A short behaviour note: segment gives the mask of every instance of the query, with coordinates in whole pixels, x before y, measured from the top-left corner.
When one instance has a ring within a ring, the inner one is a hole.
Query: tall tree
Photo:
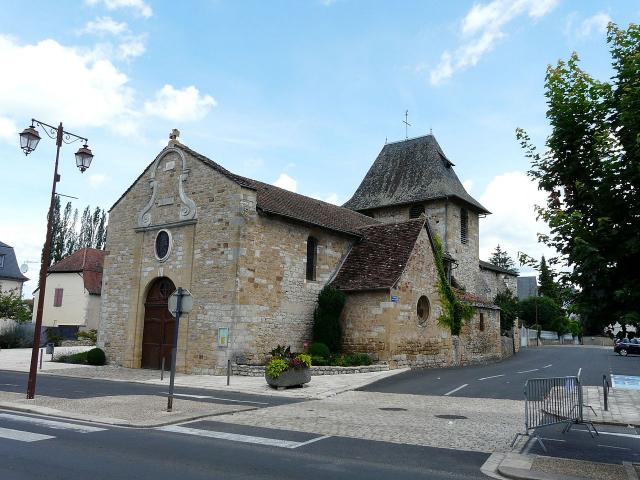
[[[562,305],[560,286],[555,282],[553,274],[548,266],[544,256],[543,256],[539,265],[539,294],[555,301],[558,305]]]
[[[559,260],[569,268],[561,274],[561,280],[577,287],[576,306],[585,320],[587,333],[601,331],[611,320],[637,312],[640,304],[640,279],[636,267],[640,262],[640,27],[632,23],[625,31],[610,23],[607,37],[613,62],[613,76],[610,82],[598,81],[580,68],[578,55],[574,53],[568,61],[559,61],[557,65],[548,67],[545,86],[548,107],[547,116],[552,128],[544,153],[539,153],[525,132],[518,128],[517,135],[533,165],[529,173],[538,183],[538,187],[549,195],[545,206],[538,206],[538,216],[550,226],[550,235],[539,235],[540,240],[559,252]]]
[[[499,244],[496,247],[496,248],[489,258],[489,263],[500,267],[508,270],[514,273],[518,272],[515,262],[508,254],[506,251],[501,248]]]

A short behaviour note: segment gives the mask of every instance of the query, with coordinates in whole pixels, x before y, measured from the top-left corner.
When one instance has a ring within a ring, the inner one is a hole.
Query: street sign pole
[[[177,345],[180,318],[182,311],[182,298],[184,294],[182,287],[178,287],[176,292],[177,300],[173,340],[172,351],[172,357],[169,392],[167,408],[167,412],[171,412],[172,408],[174,391],[174,383],[176,367]]]

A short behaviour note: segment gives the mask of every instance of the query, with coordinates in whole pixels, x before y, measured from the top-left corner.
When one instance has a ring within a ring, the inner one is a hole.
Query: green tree
[[[512,329],[515,321],[518,317],[519,311],[519,302],[517,297],[508,289],[498,293],[494,299],[494,304],[501,308],[500,317],[500,327],[503,332]]]
[[[519,315],[524,324],[530,327],[534,325],[539,325],[541,329],[563,333],[567,332],[568,326],[568,321],[562,308],[552,299],[548,297],[530,297],[521,301],[519,305]]]
[[[515,262],[508,254],[506,251],[501,248],[499,244],[496,247],[496,248],[489,258],[489,263],[505,269],[510,271],[514,273],[518,273]]]
[[[551,234],[538,236],[540,240],[559,252],[558,261],[568,267],[560,276],[562,283],[576,286],[575,305],[585,323],[587,332],[601,332],[612,320],[637,312],[640,304],[640,280],[636,265],[640,264],[640,59],[640,27],[632,23],[625,31],[610,23],[607,37],[612,58],[613,74],[610,83],[596,80],[580,68],[578,55],[574,53],[569,59],[548,67],[545,86],[548,107],[547,114],[552,130],[546,142],[545,152],[540,154],[525,132],[518,128],[517,136],[532,162],[532,168],[529,173],[548,196],[546,204],[537,208],[538,214],[549,226]]]
[[[538,280],[539,284],[539,295],[550,298],[555,301],[557,305],[562,305],[561,292],[561,287],[554,281],[554,276],[547,264],[544,255],[539,263],[539,276]]]
[[[4,318],[13,319],[22,322],[27,322],[31,320],[31,315],[32,315],[30,303],[22,299],[15,291],[11,290],[7,292],[0,291],[0,318]]]
[[[346,302],[346,297],[344,293],[328,285],[321,290],[318,299],[318,304],[314,312],[313,341],[323,343],[333,352],[340,352],[342,345],[342,330],[340,322],[340,316],[343,308]]]

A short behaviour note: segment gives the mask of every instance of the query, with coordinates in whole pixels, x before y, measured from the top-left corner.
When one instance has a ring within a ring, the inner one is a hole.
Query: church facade
[[[394,365],[444,366],[501,358],[499,312],[486,296],[487,270],[480,271],[478,252],[478,220],[488,211],[465,191],[433,135],[386,145],[351,200],[343,208],[234,174],[173,138],[110,210],[102,291],[101,320],[98,340],[112,363],[135,368],[160,368],[163,359],[168,367],[175,323],[167,308],[167,297],[178,287],[188,288],[195,302],[192,311],[180,319],[176,368],[189,373],[221,373],[228,361],[259,364],[278,343],[298,349],[311,340],[313,313],[320,290],[328,283],[347,293],[347,303],[343,312],[344,350],[369,353]],[[457,338],[436,324],[440,311],[433,247],[435,234],[443,241],[449,278],[464,299],[476,306],[476,314]]]

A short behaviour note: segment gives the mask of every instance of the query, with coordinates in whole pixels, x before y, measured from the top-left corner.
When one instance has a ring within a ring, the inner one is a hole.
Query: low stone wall
[[[514,340],[513,338],[505,336],[501,336],[501,344],[502,358],[504,359],[513,356]]]
[[[374,365],[364,366],[347,367],[333,366],[311,366],[311,376],[327,375],[348,374],[386,371],[390,369],[387,363],[379,363]],[[265,366],[245,365],[232,365],[232,374],[239,376],[251,376],[260,377],[265,375]]]

